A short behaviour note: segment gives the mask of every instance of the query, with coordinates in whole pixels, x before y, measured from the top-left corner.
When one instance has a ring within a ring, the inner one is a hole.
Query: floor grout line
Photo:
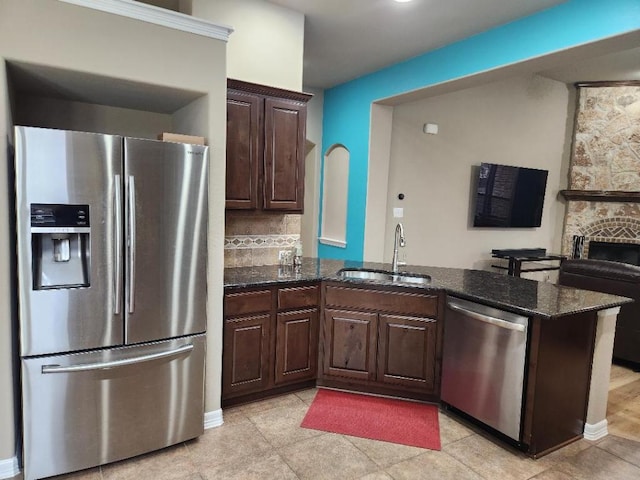
[[[611,451],[606,449],[599,446],[599,444],[597,444],[592,446],[603,451],[608,454],[614,456],[620,460],[632,466],[636,469],[638,470],[638,477],[636,478],[640,478],[640,465],[638,465],[622,457],[614,452]],[[618,437],[621,438],[623,437]]]

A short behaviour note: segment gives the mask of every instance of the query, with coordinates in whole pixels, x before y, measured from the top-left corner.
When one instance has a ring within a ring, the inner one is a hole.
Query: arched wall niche
[[[328,148],[324,156],[323,169],[322,198],[321,226],[319,242],[323,244],[346,248],[347,210],[350,152],[343,144],[334,144]]]

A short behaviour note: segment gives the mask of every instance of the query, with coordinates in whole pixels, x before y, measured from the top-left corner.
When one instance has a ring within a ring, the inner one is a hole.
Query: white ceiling
[[[305,14],[304,77],[303,83],[307,87],[328,88],[456,41],[564,2],[565,0],[417,0],[406,3],[398,3],[393,0],[266,0],[273,3]],[[567,83],[583,81],[640,79],[640,48],[612,56],[584,61],[584,50],[579,59],[565,58],[562,66],[544,72],[548,76]]]

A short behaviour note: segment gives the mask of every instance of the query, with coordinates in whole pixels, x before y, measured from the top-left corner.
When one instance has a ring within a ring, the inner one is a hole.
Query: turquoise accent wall
[[[324,153],[334,144],[343,144],[350,151],[350,165],[347,222],[347,249],[318,244],[318,257],[325,258],[363,260],[364,228],[367,188],[371,105],[374,101],[444,82],[483,72],[640,29],[640,0],[570,0],[565,3],[479,34],[326,90],[324,98],[322,149]]]

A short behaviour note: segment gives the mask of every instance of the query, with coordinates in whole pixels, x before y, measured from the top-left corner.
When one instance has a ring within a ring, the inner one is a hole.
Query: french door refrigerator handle
[[[115,267],[114,302],[114,315],[118,315],[121,313],[122,293],[122,264],[123,260],[122,255],[122,244],[123,240],[122,233],[122,208],[121,185],[121,175],[114,175],[114,212],[115,234]]]
[[[160,359],[175,357],[191,352],[194,348],[194,344],[187,344],[172,350],[145,355],[132,358],[105,362],[80,364],[67,366],[53,365],[44,365],[41,370],[42,374],[65,373],[81,372],[88,371],[101,370],[115,368],[142,363]]]
[[[483,322],[487,323],[503,328],[516,331],[523,332],[527,329],[525,326],[520,324],[507,321],[491,316],[472,311],[459,306],[449,302],[448,307],[454,310],[462,313],[467,316]]]
[[[128,259],[128,312],[133,314],[135,310],[135,276],[136,240],[136,197],[134,176],[129,176],[128,180],[129,184],[128,197],[129,208],[128,221],[129,232]]]

